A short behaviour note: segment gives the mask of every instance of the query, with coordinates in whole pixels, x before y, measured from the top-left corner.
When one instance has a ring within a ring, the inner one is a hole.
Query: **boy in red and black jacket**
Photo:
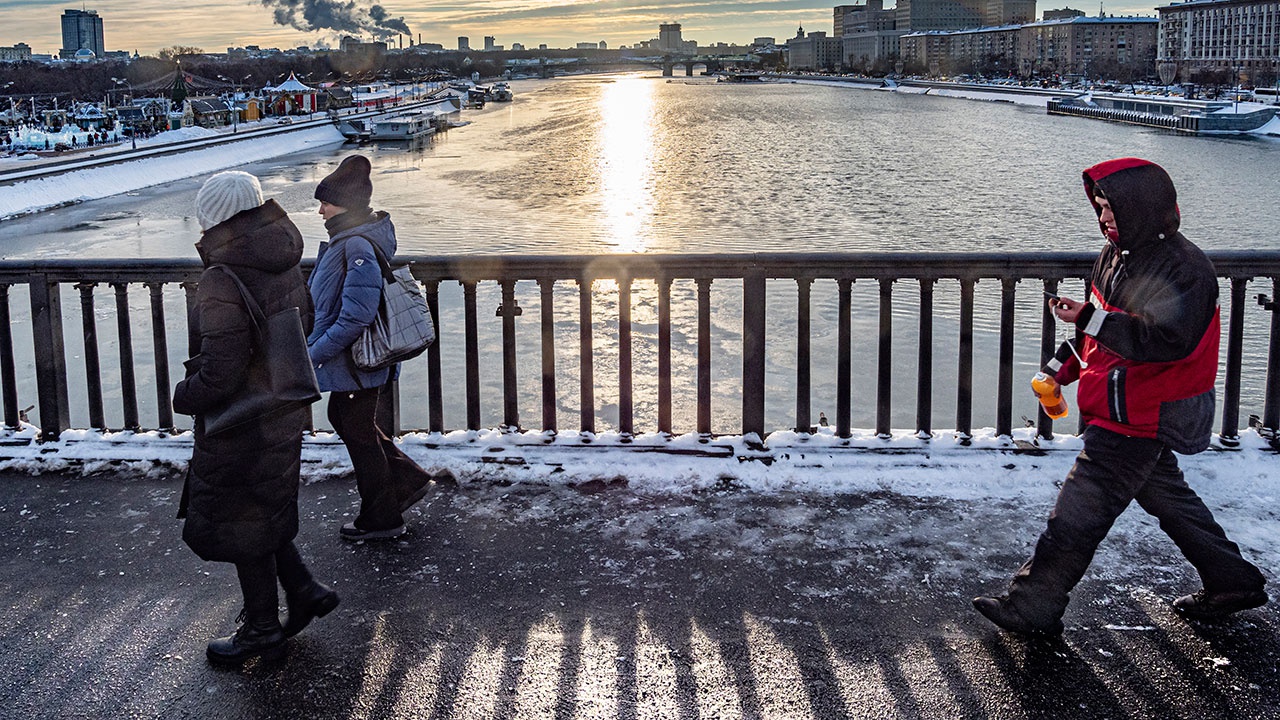
[[[1192,455],[1209,447],[1220,334],[1217,275],[1205,254],[1179,232],[1180,218],[1173,182],[1159,165],[1132,157],[1103,162],[1084,171],[1084,186],[1107,242],[1092,270],[1088,303],[1057,297],[1049,301],[1057,319],[1074,324],[1085,336],[1078,359],[1066,342],[1042,370],[1063,385],[1078,380],[1077,402],[1085,425],[1084,448],[1066,479],[1035,552],[1014,577],[1007,596],[975,598],[974,606],[996,625],[1013,632],[1059,634],[1070,591],[1081,578],[1110,527],[1133,499],[1154,517],[1200,574],[1204,589],[1174,601],[1175,609],[1192,618],[1210,619],[1267,603],[1263,575],[1242,556],[1180,473],[1174,451]]]

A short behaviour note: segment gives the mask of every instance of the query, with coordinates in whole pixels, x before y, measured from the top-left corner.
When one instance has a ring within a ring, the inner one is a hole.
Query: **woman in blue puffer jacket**
[[[330,240],[322,244],[308,284],[315,308],[315,326],[307,340],[321,391],[330,391],[327,413],[330,423],[346,445],[356,476],[362,506],[356,519],[340,528],[342,538],[353,541],[390,539],[404,533],[403,513],[426,494],[431,477],[409,457],[377,425],[374,419],[382,387],[398,376],[398,366],[375,371],[361,371],[353,363],[350,348],[377,315],[384,283],[374,248],[375,244],[388,259],[396,252],[395,230],[388,213],[369,209],[372,192],[369,159],[357,154],[345,158],[336,170],[320,182],[315,192]]]

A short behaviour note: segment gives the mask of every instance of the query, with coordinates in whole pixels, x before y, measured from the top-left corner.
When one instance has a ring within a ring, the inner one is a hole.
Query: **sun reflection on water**
[[[608,240],[613,246],[610,250],[618,252],[644,252],[648,243],[648,233],[654,209],[653,185],[654,133],[654,107],[652,82],[636,77],[623,77],[608,86],[601,96],[600,150],[597,165],[600,178],[601,196]]]

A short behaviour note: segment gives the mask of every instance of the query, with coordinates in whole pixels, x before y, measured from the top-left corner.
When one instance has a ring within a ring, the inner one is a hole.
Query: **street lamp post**
[[[10,105],[10,113],[9,122],[16,125],[16,104],[13,96],[9,95],[8,97]],[[10,81],[0,88],[0,90],[6,90],[14,84],[14,81]]]
[[[130,105],[132,106],[133,100],[133,92],[131,82],[126,78],[117,78],[113,77],[112,79],[116,85],[125,84],[129,92]],[[130,122],[129,129],[131,144],[131,149],[136,151],[136,129]]]
[[[237,103],[239,82],[221,75],[216,76],[233,87],[229,107],[233,121],[233,134],[238,133],[238,101]]]

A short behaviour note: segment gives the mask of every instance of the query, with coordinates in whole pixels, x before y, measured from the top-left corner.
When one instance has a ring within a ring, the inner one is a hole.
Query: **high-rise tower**
[[[662,51],[679,51],[683,49],[682,31],[680,23],[664,23],[659,25],[658,49]]]
[[[78,50],[85,49],[91,50],[98,59],[104,57],[105,51],[102,19],[95,10],[75,10],[69,9],[61,16],[62,46],[59,54],[62,59],[73,59]]]

